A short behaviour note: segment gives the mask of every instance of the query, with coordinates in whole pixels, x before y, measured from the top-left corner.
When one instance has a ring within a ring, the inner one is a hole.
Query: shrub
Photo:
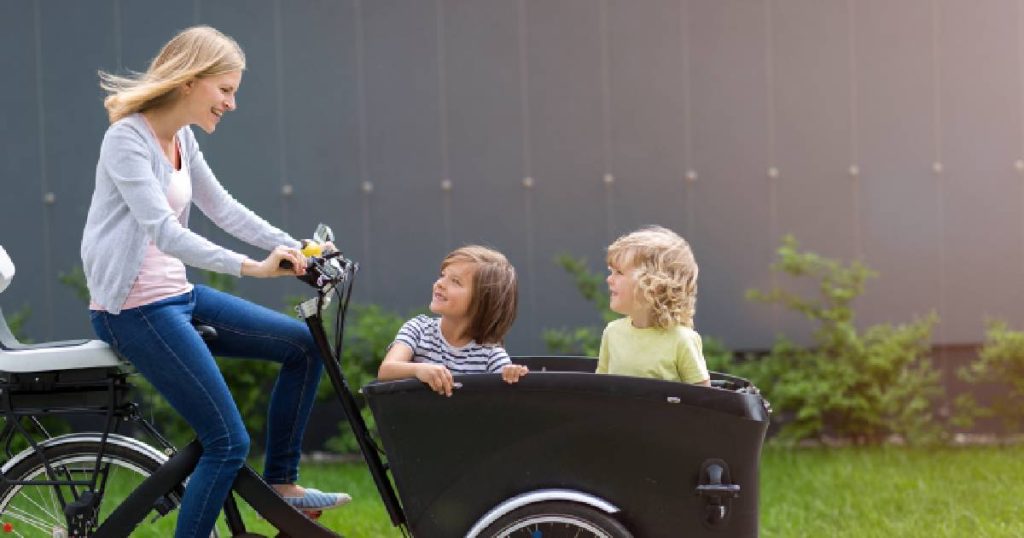
[[[848,265],[808,252],[800,252],[796,239],[787,235],[778,251],[778,258],[771,269],[798,278],[809,279],[817,283],[817,295],[809,297],[777,287],[766,292],[755,290],[748,291],[749,300],[778,304],[803,315],[815,325],[812,347],[802,347],[782,336],[778,337],[769,354],[763,358],[743,365],[743,370],[761,389],[777,411],[789,419],[780,431],[780,440],[787,441],[833,435],[864,443],[878,442],[893,434],[911,442],[925,442],[940,439],[943,432],[934,411],[934,402],[944,393],[929,356],[931,331],[937,320],[935,313],[904,325],[876,325],[862,332],[857,331],[852,302],[863,293],[865,280],[877,274],[857,261]]]
[[[30,317],[31,309],[29,306],[25,306],[13,313],[10,317],[6,317],[8,324],[8,326],[13,336],[21,343],[31,343],[31,339],[28,338],[24,330],[24,327]]]
[[[568,273],[580,294],[596,308],[603,322],[607,324],[621,316],[609,309],[609,293],[602,273],[590,271],[585,258],[574,258],[566,254],[556,256],[555,263]],[[586,327],[549,329],[543,332],[542,337],[548,350],[559,355],[577,355],[594,357],[598,355],[603,327],[584,326]]]
[[[969,424],[977,417],[999,417],[1008,431],[1016,431],[1024,420],[1024,332],[1011,330],[1004,321],[994,321],[989,324],[986,334],[986,339],[975,361],[963,368],[958,373],[960,378],[973,384],[984,383],[996,383],[1007,388],[1005,390],[993,391],[991,405],[980,405],[969,395],[961,395],[957,401],[960,411],[964,414],[962,423]]]

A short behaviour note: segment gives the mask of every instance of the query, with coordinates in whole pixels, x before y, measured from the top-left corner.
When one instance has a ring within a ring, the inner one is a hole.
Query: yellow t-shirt
[[[699,334],[690,328],[679,326],[662,329],[653,327],[647,328],[634,327],[629,316],[607,324],[602,336],[597,373],[603,373],[677,381],[688,383],[699,383],[710,378],[702,351],[702,343]]]

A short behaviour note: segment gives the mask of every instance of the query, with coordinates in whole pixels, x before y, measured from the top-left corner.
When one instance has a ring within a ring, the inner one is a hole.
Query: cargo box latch
[[[717,527],[723,525],[729,514],[732,499],[739,497],[741,486],[732,483],[728,465],[725,461],[718,459],[708,459],[701,466],[699,483],[696,488],[696,494],[704,499],[704,523],[710,527]]]

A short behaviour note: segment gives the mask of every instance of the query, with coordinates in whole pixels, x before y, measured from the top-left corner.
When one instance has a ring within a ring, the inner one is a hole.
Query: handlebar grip
[[[323,246],[313,241],[303,239],[302,244],[301,251],[303,255],[309,258],[322,256],[323,252]],[[293,263],[287,260],[281,260],[279,267],[283,269],[292,269]]]

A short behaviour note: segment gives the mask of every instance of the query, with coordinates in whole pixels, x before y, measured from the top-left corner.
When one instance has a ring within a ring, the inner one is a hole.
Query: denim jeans
[[[277,362],[282,365],[270,397],[267,448],[264,476],[269,484],[293,483],[297,480],[301,443],[315,397],[323,366],[319,352],[306,326],[298,320],[231,295],[203,286],[196,286],[191,292],[124,311],[117,315],[101,312],[92,312],[92,324],[97,335],[131,363],[166,399],[194,429],[203,448],[203,453],[186,489],[178,517],[176,537],[209,537],[237,473],[249,452],[249,435],[213,356],[263,359]],[[207,346],[192,326],[193,322],[215,327],[219,336]]]

